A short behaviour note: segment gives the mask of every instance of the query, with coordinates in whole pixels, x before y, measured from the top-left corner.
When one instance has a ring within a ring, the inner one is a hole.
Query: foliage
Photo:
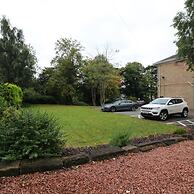
[[[145,84],[143,84],[144,100],[149,101],[149,100],[153,100],[153,98],[157,97],[157,67],[152,65],[149,66],[148,66],[144,69],[143,80],[144,80],[143,83]]]
[[[60,103],[71,104],[73,103],[73,97],[75,97],[80,75],[80,68],[82,65],[82,57],[81,52],[82,48],[80,44],[76,40],[68,39],[61,39],[57,41],[55,51],[56,49],[56,55],[52,62],[54,66],[51,76],[48,81],[47,86],[47,91],[48,95],[50,95],[55,96]]]
[[[64,139],[61,138],[62,134],[60,133],[60,129],[56,121],[53,117],[49,116],[45,113],[41,114],[37,112],[36,113],[32,113],[28,111],[20,111],[12,109],[14,108],[10,108],[5,111],[1,120],[0,131],[0,160],[11,160],[28,159],[32,159],[51,156],[59,154],[64,143]]]
[[[194,70],[194,10],[194,1],[192,0],[186,0],[185,3],[185,12],[178,12],[176,16],[174,17],[173,24],[174,28],[177,29],[177,34],[176,32],[177,39],[176,44],[178,48],[178,54],[180,58],[184,58],[187,62],[188,66],[188,69]]]
[[[53,96],[43,95],[37,92],[37,90],[36,92],[34,88],[26,88],[28,89],[24,89],[23,94],[24,92],[24,103],[35,104],[55,104],[56,102],[55,98]]]
[[[91,89],[91,93],[93,105],[96,105],[96,100],[97,94],[99,94],[100,100],[99,100],[101,105],[104,104],[107,99],[111,97],[118,97],[119,95],[119,88],[121,80],[121,78],[119,75],[118,71],[108,62],[107,58],[103,55],[97,55],[93,60],[89,60],[86,64],[83,69],[84,81],[88,86]]]
[[[55,70],[55,68],[53,67],[47,67],[43,69],[36,81],[38,82],[35,85],[35,91],[38,91],[38,93],[44,95],[48,95],[48,91],[52,90],[50,89],[48,83],[49,85],[49,79],[54,76]],[[49,92],[52,94],[55,92]]]
[[[5,83],[6,84],[1,84],[0,87],[0,97],[3,98],[7,105],[8,106],[13,106],[17,108],[20,107],[21,103],[22,103],[23,93],[20,87],[17,86],[13,84]]]
[[[181,134],[179,135],[184,134],[186,133],[186,129],[182,128],[177,128],[174,132],[174,134]]]
[[[14,83],[18,85],[23,88],[23,87],[27,87],[31,84],[35,70],[36,58],[33,50],[31,46],[25,44],[24,36],[22,30],[15,28],[17,27],[12,27],[8,19],[4,17],[0,20],[0,68],[1,76],[0,74],[1,81],[5,83],[5,82]]]
[[[137,62],[132,62],[134,63],[128,63],[125,68],[123,68],[121,73],[123,77],[123,82],[124,88],[123,86],[123,91],[126,96],[133,96],[137,98],[141,98],[143,94],[142,93],[142,80],[144,68],[143,68],[142,64],[141,64]]]
[[[129,95],[128,100],[131,100],[135,102],[137,101],[137,98],[132,96],[130,96]]]
[[[28,110],[36,112],[38,110],[42,112],[46,112],[49,114],[53,115],[58,119],[59,123],[62,127],[62,129],[68,136],[67,146],[79,147],[82,146],[94,146],[100,144],[104,144],[109,143],[114,134],[123,133],[130,130],[131,136],[130,138],[139,137],[143,137],[154,134],[173,133],[179,126],[168,125],[158,122],[148,120],[133,118],[126,115],[114,114],[99,111],[99,108],[88,106],[76,106],[54,105],[35,105],[27,108]]]
[[[154,66],[149,66],[145,68],[141,64],[137,62],[132,62],[134,63],[127,63],[126,67],[122,68],[121,71],[121,75],[123,76],[123,80],[121,90],[124,95],[130,97],[134,97],[137,99],[139,98],[148,101],[153,99],[153,97],[156,97],[157,91],[157,68]]]
[[[2,117],[3,110],[4,111],[7,107],[7,102],[4,97],[0,96],[0,117]]]
[[[113,137],[110,142],[110,144],[115,146],[122,147],[127,145],[128,143],[129,145],[129,138],[130,136],[128,132],[123,132],[125,133],[119,133],[114,136]]]

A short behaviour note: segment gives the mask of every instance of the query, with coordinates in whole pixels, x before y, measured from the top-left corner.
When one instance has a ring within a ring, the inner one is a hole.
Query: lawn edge
[[[156,140],[144,143],[140,143],[136,145],[130,145],[130,144],[121,148],[119,147],[110,145],[109,148],[102,148],[99,150],[90,154],[84,153],[77,154],[69,156],[65,156],[48,158],[43,159],[31,160],[9,161],[0,162],[0,177],[18,176],[24,174],[39,172],[43,172],[52,170],[63,169],[67,169],[76,166],[82,165],[91,162],[114,158],[119,156],[122,155],[126,155],[129,153],[146,152],[156,148],[161,147],[167,146],[183,141],[190,140],[194,140],[194,134],[183,134],[182,136],[178,135],[174,137],[165,138],[161,140]]]

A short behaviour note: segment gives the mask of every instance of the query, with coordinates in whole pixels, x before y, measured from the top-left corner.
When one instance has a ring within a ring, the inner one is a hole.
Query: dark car
[[[137,103],[139,107],[140,107],[146,104],[147,103],[143,100],[137,100]]]
[[[133,111],[137,109],[138,108],[138,104],[137,103],[130,100],[120,100],[116,101],[110,104],[104,104],[101,108],[102,111],[112,112],[119,111],[127,111],[131,110]]]

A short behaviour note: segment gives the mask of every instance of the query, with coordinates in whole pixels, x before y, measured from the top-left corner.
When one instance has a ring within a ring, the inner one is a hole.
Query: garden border
[[[43,172],[47,171],[60,169],[64,168],[66,169],[75,166],[81,165],[89,162],[96,161],[113,158],[122,155],[130,153],[145,152],[149,151],[158,147],[164,146],[168,146],[182,141],[189,140],[194,140],[194,134],[182,134],[184,135],[173,137],[165,138],[161,140],[146,142],[148,143],[140,143],[136,145],[128,145],[122,148],[110,145],[108,148],[102,148],[98,151],[94,151],[90,154],[86,154],[85,152],[78,154],[64,157],[64,156],[59,157],[55,157],[43,159],[32,160],[10,161],[8,161],[0,162],[0,177],[15,176],[16,176],[29,173],[39,172]]]

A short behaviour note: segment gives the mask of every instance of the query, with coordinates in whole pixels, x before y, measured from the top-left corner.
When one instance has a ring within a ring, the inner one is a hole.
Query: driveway
[[[171,124],[179,125],[185,127],[194,128],[194,112],[190,112],[189,116],[187,117],[189,118],[183,118],[179,115],[174,115],[169,117],[167,121],[163,121],[162,123],[165,123],[170,125]],[[115,112],[115,114],[121,114],[130,116],[139,118],[140,119],[145,119],[140,116],[140,109],[135,110],[137,111],[131,111],[119,112]],[[153,119],[151,120],[155,120],[157,119]]]

